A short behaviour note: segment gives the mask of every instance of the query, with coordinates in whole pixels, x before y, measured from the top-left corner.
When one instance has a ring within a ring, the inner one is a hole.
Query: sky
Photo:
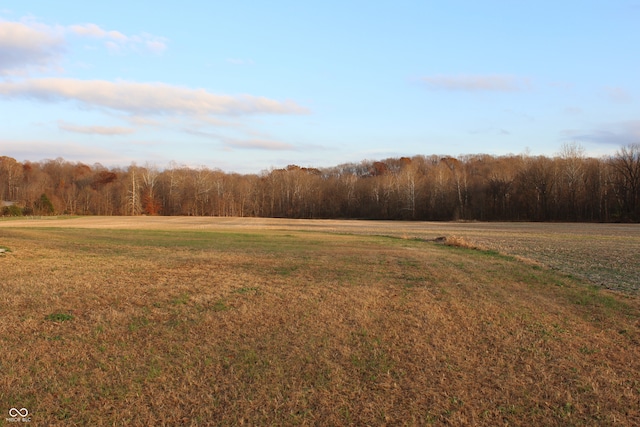
[[[640,0],[562,0],[320,1],[120,1],[101,2],[8,0],[0,3],[0,154],[24,161],[56,159],[115,167],[152,165],[161,168],[176,164],[242,173],[256,173],[293,164],[306,167],[329,167],[344,163],[416,155],[514,154],[557,155],[565,144],[578,144],[588,156],[608,156],[630,143],[640,143]]]

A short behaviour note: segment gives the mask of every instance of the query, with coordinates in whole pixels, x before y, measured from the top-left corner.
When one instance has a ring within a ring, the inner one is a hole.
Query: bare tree
[[[458,202],[458,216],[463,219],[466,218],[466,212],[468,204],[468,177],[464,163],[460,162],[458,159],[451,157],[445,157],[440,160],[441,162],[448,167],[452,175]]]
[[[580,144],[573,142],[563,144],[560,152],[561,164],[561,178],[559,184],[559,190],[561,195],[566,202],[568,211],[569,219],[580,220],[579,196],[581,198],[584,188],[585,158],[584,149]]]
[[[60,158],[36,163],[21,163],[9,157],[0,157],[0,199],[16,202],[24,212],[35,212],[47,197],[58,212],[107,215],[136,215],[140,214],[262,216],[439,220],[463,219],[494,220],[640,220],[640,145],[634,144],[623,147],[610,158],[587,158],[582,147],[576,143],[564,144],[556,157],[468,155],[457,158],[436,155],[393,158],[344,164],[322,170],[294,165],[253,175],[230,174],[204,167],[194,169],[172,163],[162,172],[154,166],[139,167],[133,164],[125,170],[95,165],[74,164]]]
[[[612,160],[612,166],[617,173],[616,186],[618,197],[622,206],[623,212],[627,219],[638,219],[640,216],[639,208],[640,192],[640,144],[632,144],[621,148],[616,154]]]
[[[23,168],[21,164],[11,157],[4,156],[0,158],[0,199],[3,199],[13,201],[18,201],[19,195],[19,185],[23,176]]]
[[[139,215],[142,211],[139,172],[137,175],[138,168],[134,165],[129,167],[128,187],[127,194],[127,211],[129,215],[134,216]]]
[[[150,215],[155,215],[159,213],[161,206],[159,201],[157,200],[156,189],[159,173],[157,166],[151,166],[148,164],[141,170],[142,174],[143,189],[142,187],[143,195],[142,197],[143,211]]]
[[[520,200],[520,211],[528,220],[545,221],[551,219],[552,205],[552,195],[556,181],[555,176],[555,166],[553,160],[543,156],[539,156],[534,158],[526,158],[524,166],[518,176],[518,186],[517,193]]]

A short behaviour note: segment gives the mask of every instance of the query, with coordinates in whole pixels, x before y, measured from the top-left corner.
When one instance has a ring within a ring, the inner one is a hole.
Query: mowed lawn
[[[0,228],[0,246],[11,250],[0,257],[0,412],[0,425],[16,425],[5,420],[10,408],[27,408],[33,425],[453,425],[640,425],[640,303],[637,296],[601,290],[569,276],[495,252],[480,251],[403,238],[285,230],[149,230],[7,227]]]

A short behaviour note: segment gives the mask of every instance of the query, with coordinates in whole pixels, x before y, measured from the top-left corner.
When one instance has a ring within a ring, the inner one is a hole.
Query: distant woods
[[[621,147],[614,156],[599,158],[586,157],[581,146],[567,143],[555,157],[521,155],[415,156],[344,164],[329,168],[317,169],[293,165],[256,174],[234,174],[206,168],[191,168],[174,164],[162,170],[150,165],[110,169],[98,164],[90,165],[70,162],[60,159],[21,163],[10,157],[0,157],[0,210],[3,215],[170,215],[311,218],[347,218],[405,220],[558,221],[640,221],[640,143]]]

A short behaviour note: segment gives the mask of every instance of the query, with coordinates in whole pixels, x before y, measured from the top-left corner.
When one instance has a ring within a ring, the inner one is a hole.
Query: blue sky
[[[60,2],[20,0],[0,4],[0,154],[31,162],[56,158],[108,166],[184,164],[247,173],[294,164],[317,167],[419,154],[504,154],[513,153],[555,155],[565,143],[578,143],[592,156],[611,155],[623,145],[640,142],[640,0],[564,1],[477,0],[419,1],[215,1],[160,1]]]

